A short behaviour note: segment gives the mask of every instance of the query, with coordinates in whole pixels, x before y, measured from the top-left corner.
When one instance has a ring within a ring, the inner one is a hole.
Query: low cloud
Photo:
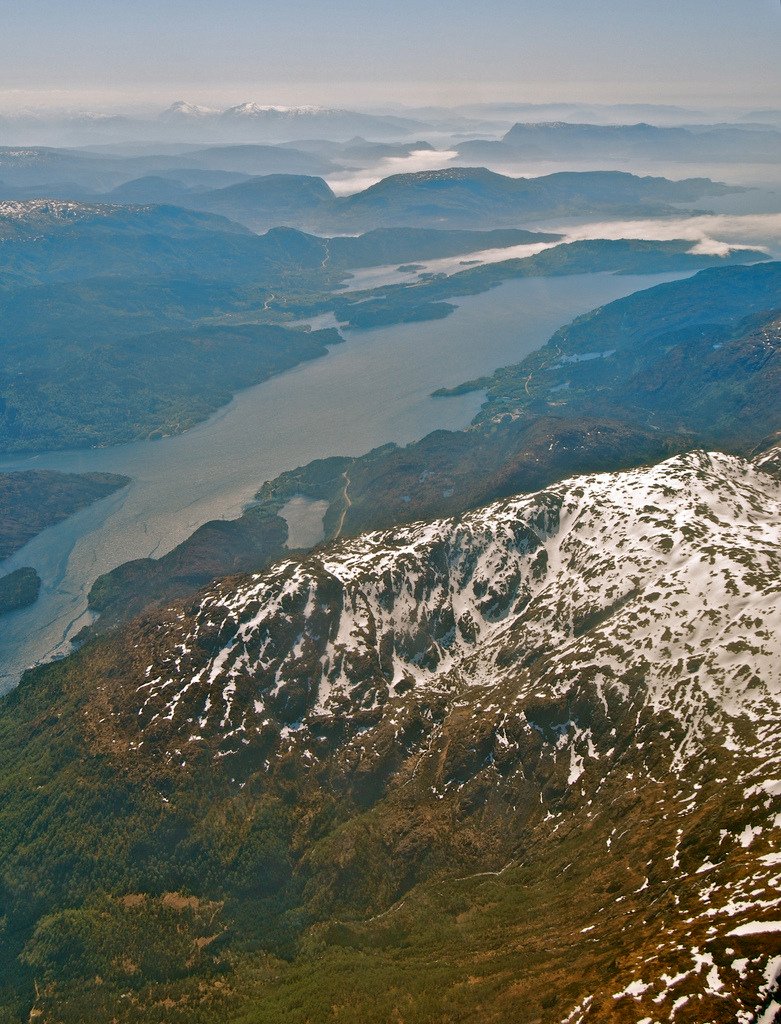
[[[693,242],[692,252],[711,255],[727,255],[732,249],[745,247],[758,248],[775,255],[781,254],[781,213],[737,215],[721,214],[674,218],[636,220],[604,221],[573,225],[563,223],[546,225],[566,236],[566,241],[601,238],[606,239],[620,239],[624,238],[669,241],[679,239]]]
[[[339,195],[351,194],[367,188],[388,176],[403,173],[412,173],[440,168],[458,155],[454,152],[444,151],[414,150],[406,157],[391,157],[383,159],[373,167],[347,171],[327,177],[328,183],[335,193]]]

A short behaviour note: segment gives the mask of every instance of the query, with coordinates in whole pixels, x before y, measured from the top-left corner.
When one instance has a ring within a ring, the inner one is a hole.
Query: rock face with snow
[[[778,583],[781,489],[769,475],[727,455],[692,453],[648,469],[573,479],[539,493],[503,501],[463,517],[362,536],[300,560],[289,560],[247,581],[217,585],[187,616],[162,625],[154,638],[155,657],[138,683],[140,730],[162,728],[179,741],[186,735],[219,736],[226,752],[269,725],[306,730],[308,721],[344,715],[378,717],[389,700],[414,688],[458,692],[470,684],[504,680],[509,673],[527,677],[529,686],[563,694],[587,675],[600,692],[626,689],[626,677],[634,678],[649,711],[670,713],[687,722],[686,748],[696,749],[698,734],[720,715],[765,714],[777,697],[781,674],[776,643],[781,617]]]
[[[297,810],[295,845],[309,919],[325,922],[326,950],[396,951],[384,969],[403,963],[411,993],[433,964],[446,963],[453,977],[427,1006],[465,999],[475,1012],[459,1019],[528,1019],[551,1023],[774,1021],[781,935],[779,828],[781,824],[781,483],[773,472],[778,446],[766,448],[754,463],[718,453],[691,452],[651,468],[571,479],[535,494],[510,498],[461,517],[359,536],[281,563],[256,576],[224,580],[195,599],[130,627],[115,646],[83,653],[95,684],[81,712],[89,745],[131,777],[160,776],[171,795],[227,785],[232,806],[252,820],[256,801],[289,800]],[[319,978],[324,1013],[338,999],[325,966]],[[393,1019],[393,1002],[367,1009],[367,1020]]]

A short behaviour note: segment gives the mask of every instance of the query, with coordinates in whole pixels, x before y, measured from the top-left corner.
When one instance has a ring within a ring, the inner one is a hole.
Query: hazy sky
[[[745,105],[781,105],[781,2],[777,0],[412,0],[293,0],[272,3],[255,0],[2,0],[0,39],[0,106],[6,109],[26,105],[101,106],[169,103],[178,98],[201,102],[335,103],[351,106],[397,102],[409,104],[475,102],[494,99],[685,102]]]

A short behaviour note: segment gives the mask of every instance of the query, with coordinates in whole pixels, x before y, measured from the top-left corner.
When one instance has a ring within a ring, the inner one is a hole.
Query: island
[[[31,605],[37,600],[42,581],[36,570],[31,567],[23,567],[0,577],[0,615]]]

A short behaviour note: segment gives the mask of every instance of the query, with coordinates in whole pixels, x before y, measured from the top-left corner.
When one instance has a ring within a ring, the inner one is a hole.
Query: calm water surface
[[[0,634],[0,688],[12,685],[25,667],[68,652],[70,639],[89,619],[86,595],[97,576],[130,559],[164,554],[209,519],[237,517],[264,481],[317,458],[337,454],[358,455],[386,442],[408,443],[437,428],[457,429],[466,426],[477,411],[482,396],[475,394],[437,401],[429,396],[433,389],[456,384],[518,360],[544,343],[555,329],[578,314],[636,290],[686,275],[620,276],[596,275],[511,281],[487,293],[461,300],[456,312],[442,321],[345,332],[345,343],[333,347],[327,355],[244,391],[206,422],[177,437],[94,450],[62,452],[0,462],[0,469],[46,468],[72,472],[109,471],[132,477],[130,486],[44,532],[0,566],[0,574],[22,565],[34,565],[44,581],[38,604],[3,618]]]

